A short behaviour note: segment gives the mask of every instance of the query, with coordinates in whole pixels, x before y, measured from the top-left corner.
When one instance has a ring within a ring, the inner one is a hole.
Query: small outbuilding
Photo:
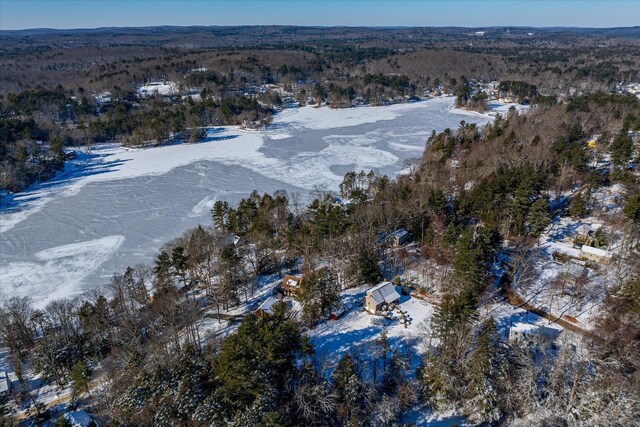
[[[400,299],[400,295],[397,291],[394,285],[390,282],[383,282],[366,291],[364,303],[364,307],[369,313],[374,314],[382,309],[383,305],[393,303]]]

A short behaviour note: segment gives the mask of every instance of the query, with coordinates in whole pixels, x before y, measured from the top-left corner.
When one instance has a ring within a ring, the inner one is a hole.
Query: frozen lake
[[[105,286],[114,272],[122,272],[126,266],[151,262],[162,244],[194,226],[210,223],[210,209],[216,200],[238,201],[255,189],[261,192],[272,192],[279,189],[308,195],[318,185],[335,190],[347,170],[364,170],[393,176],[403,169],[404,160],[421,156],[430,131],[458,127],[461,120],[478,123],[488,123],[488,117],[452,109],[453,98],[439,98],[422,102],[381,107],[366,107],[341,110],[306,108],[287,110],[277,115],[271,128],[265,131],[245,131],[235,128],[213,128],[204,142],[129,151],[117,146],[101,147],[81,156],[54,180],[16,196],[11,204],[0,209],[0,299],[15,295],[32,297],[39,306],[53,299],[75,295]]]

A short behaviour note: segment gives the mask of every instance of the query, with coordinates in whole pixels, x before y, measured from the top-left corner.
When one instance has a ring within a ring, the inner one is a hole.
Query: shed
[[[340,318],[347,312],[348,308],[344,306],[339,306],[341,307],[337,307],[330,310],[330,314],[329,316],[331,320],[337,320]]]
[[[395,287],[391,282],[383,282],[366,291],[364,303],[364,307],[369,313],[374,314],[380,310],[384,304],[390,304],[401,298]]]

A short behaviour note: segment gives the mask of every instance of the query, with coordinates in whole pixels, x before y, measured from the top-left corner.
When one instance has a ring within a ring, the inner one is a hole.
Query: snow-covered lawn
[[[367,286],[347,290],[343,295],[343,300],[352,307],[345,315],[336,321],[328,320],[309,331],[309,336],[319,358],[331,366],[335,365],[343,355],[353,350],[360,350],[364,356],[370,356],[375,342],[385,330],[393,348],[397,349],[403,346],[411,346],[416,353],[422,352],[419,338],[434,312],[433,306],[425,302],[409,296],[401,296],[399,303],[400,308],[407,313],[411,321],[406,327],[398,320],[388,320],[381,316],[370,314],[363,309],[362,304]]]

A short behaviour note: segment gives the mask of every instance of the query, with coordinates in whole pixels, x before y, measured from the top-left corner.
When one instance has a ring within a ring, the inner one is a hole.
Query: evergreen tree
[[[334,306],[340,302],[340,290],[335,273],[329,267],[323,267],[317,271],[307,274],[302,283],[300,292],[298,297],[303,306],[302,313],[302,317],[308,324],[312,324],[326,317]]]
[[[173,285],[171,270],[172,265],[172,261],[171,257],[168,252],[162,250],[156,259],[155,264],[154,271],[155,279],[155,284],[156,290],[171,286]]]
[[[623,211],[626,216],[635,223],[640,223],[640,192],[629,192],[626,196],[623,208]]]
[[[228,209],[228,202],[216,201],[211,211],[213,223],[215,228],[222,231],[225,231],[226,218]]]
[[[355,361],[349,354],[345,354],[340,360],[338,364],[334,370],[331,378],[333,389],[338,407],[337,411],[341,419],[346,420],[350,420],[354,415],[358,413],[361,404],[362,390],[362,385],[358,374],[358,370]]]
[[[549,203],[546,198],[540,197],[532,204],[527,214],[526,222],[529,234],[536,237],[540,235],[546,228],[550,222],[549,213]]]
[[[360,283],[367,284],[375,284],[381,281],[383,277],[378,258],[373,251],[370,251],[363,248],[360,252],[358,257],[357,264],[360,273],[358,274]]]
[[[585,216],[588,212],[588,208],[589,192],[587,194],[583,194],[583,192],[579,192],[579,193],[575,195],[571,203],[569,211],[570,215],[575,218],[581,218]]]
[[[626,130],[623,130],[614,140],[610,145],[611,157],[613,163],[617,166],[624,166],[630,161],[633,154],[633,142],[631,138],[627,134]]]
[[[71,397],[72,401],[76,401],[83,392],[89,393],[89,371],[86,365],[82,362],[77,362],[74,366],[69,375],[71,382]]]
[[[466,364],[465,369],[468,380],[467,394],[468,400],[466,404],[469,413],[483,422],[494,422],[499,420],[502,415],[500,402],[502,392],[501,385],[504,381],[505,371],[505,360],[499,335],[493,318],[490,318],[481,325],[475,347],[469,355]]]

